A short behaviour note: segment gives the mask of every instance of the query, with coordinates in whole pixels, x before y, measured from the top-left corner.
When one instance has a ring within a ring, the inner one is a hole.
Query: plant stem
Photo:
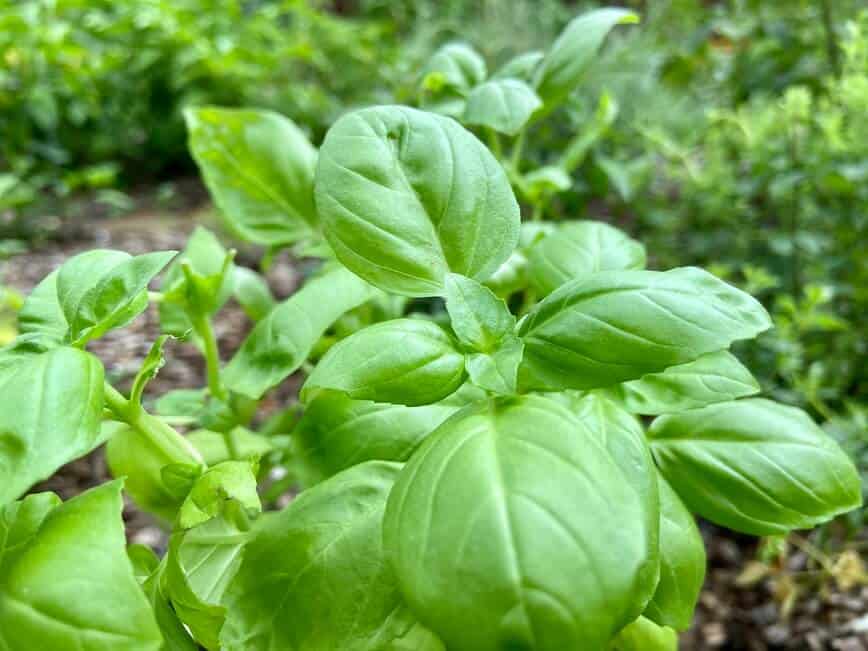
[[[826,37],[826,43],[827,51],[832,71],[835,77],[840,77],[841,73],[840,51],[836,35],[832,13],[830,0],[820,0],[821,13]]]
[[[157,448],[176,463],[192,464],[205,464],[198,451],[179,433],[163,421],[147,412],[139,405],[132,403],[106,381],[104,387],[104,398],[106,406],[112,413],[115,418],[127,424],[141,434]]]
[[[194,330],[203,342],[208,384],[209,390],[212,396],[222,401],[226,401],[227,394],[220,377],[220,361],[219,350],[211,322],[207,316],[200,314],[190,315]]]
[[[523,129],[519,134],[513,146],[511,154],[510,166],[517,175],[520,169],[520,164],[525,142],[526,134],[526,130]]]
[[[499,135],[492,129],[488,128],[486,130],[490,148],[499,161],[503,161],[503,152]]]

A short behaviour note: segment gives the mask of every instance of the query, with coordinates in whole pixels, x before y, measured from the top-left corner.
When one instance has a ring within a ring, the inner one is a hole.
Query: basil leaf
[[[538,65],[545,57],[545,53],[540,51],[530,51],[518,55],[509,60],[499,69],[495,73],[492,78],[496,79],[509,78],[516,78],[529,83],[533,77],[533,73]]]
[[[261,321],[277,304],[266,281],[262,276],[250,269],[244,267],[236,266],[233,272],[233,295],[249,318],[255,322]]]
[[[660,470],[690,510],[722,526],[754,535],[782,534],[794,529],[809,528],[860,506],[862,500],[859,476],[849,458],[803,411],[761,399],[746,399],[740,401],[721,403],[679,414],[657,417],[649,431],[652,451]]]
[[[693,517],[675,492],[664,478],[658,474],[660,503],[660,546],[661,566],[660,579],[652,600],[647,606],[644,615],[658,624],[680,630],[685,630],[690,627],[705,576],[706,558],[704,543]]]
[[[466,385],[444,400],[433,404],[413,407],[351,399],[341,392],[321,391],[307,406],[304,414],[293,431],[294,450],[303,464],[304,481],[306,485],[317,483],[345,469],[368,460],[405,461],[418,446],[420,442],[448,417],[467,404],[485,396],[481,392]]]
[[[192,639],[170,603],[166,590],[164,577],[167,557],[163,559],[155,571],[141,583],[141,587],[151,607],[164,640],[161,651],[198,651],[199,647]]]
[[[341,315],[369,300],[374,295],[374,289],[355,275],[344,269],[337,268],[307,282],[301,290],[277,306],[253,329],[224,370],[223,379],[228,389],[257,400],[267,391],[281,382],[302,365],[318,340]]]
[[[18,506],[5,506],[0,522],[12,523],[12,530],[27,530],[26,535],[17,537],[15,546],[0,557],[0,649],[30,649],[38,639],[38,647],[48,649],[86,649],[96,651],[158,651],[162,645],[162,638],[147,600],[137,584],[125,549],[120,482],[111,482],[81,494],[49,512],[44,501],[35,509],[26,507],[31,498]],[[31,513],[26,523],[18,524],[23,510]],[[10,518],[10,510],[18,514]]]
[[[257,491],[256,475],[258,470],[258,462],[254,459],[240,461],[226,461],[210,467],[196,480],[179,510],[178,523],[181,528],[188,529],[204,523],[221,514],[228,501],[234,501],[252,513],[261,512],[261,505]]]
[[[383,462],[369,462],[350,469],[304,492],[282,511],[255,523],[241,565],[224,598],[227,617],[220,637],[224,651],[268,651],[273,649],[362,651],[387,648],[390,641],[403,635],[414,623],[404,611],[394,576],[383,555],[381,525],[385,502],[400,465]]]
[[[602,272],[563,285],[535,307],[520,325],[519,334],[525,340],[525,355],[519,377],[526,388],[551,389],[584,389],[601,388],[661,371],[668,367],[689,362],[707,353],[728,347],[734,341],[753,337],[771,325],[768,314],[755,299],[698,268],[680,268],[665,272],[643,271],[616,271]]]
[[[485,127],[507,135],[516,135],[528,122],[531,116],[542,104],[539,98],[530,86],[522,80],[507,78],[488,81],[474,88],[468,96],[463,118],[463,123]]]
[[[549,165],[537,168],[520,177],[519,186],[524,196],[532,203],[537,203],[543,199],[552,195],[569,190],[573,184],[573,180],[569,173],[561,167]]]
[[[423,69],[420,104],[425,109],[457,118],[461,116],[466,105],[465,98],[470,89],[483,81],[487,73],[485,61],[470,45],[455,42],[446,44],[437,50]]]
[[[461,343],[469,348],[482,352],[492,352],[506,335],[512,333],[515,326],[515,318],[510,312],[505,302],[496,296],[492,291],[473,280],[457,274],[448,274],[446,278],[446,308],[449,314],[453,330]]]
[[[315,195],[326,236],[338,259],[348,268],[381,289],[406,296],[441,296],[446,274],[451,271],[483,282],[506,260],[516,245],[519,227],[519,209],[504,170],[489,151],[472,134],[448,118],[400,106],[384,106],[360,110],[345,115],[329,130],[322,147],[315,180]]]
[[[617,8],[602,8],[581,15],[573,19],[561,33],[546,54],[536,71],[534,83],[538,95],[542,98],[547,110],[550,110],[563,101],[575,88],[602,45],[607,34],[618,24],[639,22],[638,15],[630,11]]]
[[[402,592],[413,612],[452,649],[488,651],[510,648],[549,650],[604,648],[615,632],[638,616],[644,606],[649,556],[648,505],[597,436],[559,402],[538,395],[491,401],[463,410],[446,421],[427,439],[403,469],[389,497],[384,524],[384,544],[395,569]]]
[[[748,370],[729,351],[716,351],[702,356],[691,362],[667,368],[661,373],[650,374],[638,379],[608,389],[622,401],[628,411],[639,414],[654,415],[677,412],[735,399],[760,392],[759,385]]]
[[[343,392],[352,398],[412,406],[434,403],[455,392],[465,379],[464,355],[456,349],[455,342],[440,326],[427,320],[406,318],[393,320],[369,326],[334,345],[323,357],[302,387],[301,397],[306,403],[320,388]]]
[[[317,153],[301,130],[289,119],[272,111],[207,108],[186,109],[184,113],[190,135],[190,150],[202,173],[207,186],[228,227],[242,240],[268,246],[283,246],[313,235],[318,227],[313,198],[313,177]]]
[[[18,501],[12,502],[0,508],[0,567],[4,556],[13,556],[18,550],[35,536],[47,516],[58,506],[62,503],[59,497],[53,493],[45,492],[28,495]]]
[[[645,617],[640,617],[623,629],[612,642],[610,651],[678,651],[678,637],[676,632],[670,628],[659,626]]]
[[[491,353],[479,353],[467,355],[465,366],[469,376],[474,385],[500,395],[510,395],[517,392],[518,369],[523,356],[524,344],[520,338],[513,336],[509,336],[498,349]]]
[[[57,296],[57,279],[59,270],[55,270],[47,276],[30,292],[18,314],[18,328],[21,334],[39,334],[47,340],[58,344],[62,343],[69,329],[69,326]]]
[[[238,459],[258,459],[274,449],[274,445],[268,437],[261,435],[239,426],[227,432],[217,432],[205,429],[196,430],[189,433],[187,437],[190,442],[200,453],[206,465],[211,466],[234,459],[229,447],[230,440]]]
[[[0,505],[17,498],[35,483],[48,477],[64,464],[86,454],[103,442],[99,426],[102,413],[104,371],[99,361],[89,353],[69,347],[61,347],[39,354],[23,354],[0,366],[0,392],[7,407],[0,411],[0,489]]]
[[[576,221],[559,225],[555,231],[538,242],[528,251],[529,273],[532,285],[541,296],[545,296],[567,282],[583,278],[600,271],[643,269],[647,260],[644,246],[616,228],[602,222],[588,221]]]

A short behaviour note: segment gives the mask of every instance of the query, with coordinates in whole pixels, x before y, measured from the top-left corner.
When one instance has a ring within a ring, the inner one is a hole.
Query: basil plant
[[[770,535],[810,527],[861,505],[859,478],[844,452],[802,411],[755,396],[760,387],[728,348],[772,326],[759,302],[699,268],[646,271],[643,245],[605,224],[580,220],[550,228],[520,223],[520,209],[506,171],[486,146],[451,117],[402,106],[380,106],[349,112],[334,124],[317,150],[291,122],[271,112],[203,108],[187,112],[192,149],[219,208],[238,237],[275,249],[290,246],[323,264],[292,297],[277,303],[258,274],[243,268],[209,231],[197,229],[185,251],[140,255],[99,249],[74,256],[35,287],[19,313],[19,336],[0,353],[0,650],[45,649],[287,651],[651,651],[677,648],[677,631],[688,627],[703,582],[706,558],[694,515],[747,534]],[[129,323],[156,301],[163,331],[128,388],[114,387],[87,343]],[[103,444],[114,480],[64,502],[51,493],[27,493],[34,484]],[[183,336],[202,352],[207,386],[152,397],[148,384],[163,364],[166,341]],[[121,512],[124,495],[171,531],[163,557],[140,545],[126,547]],[[234,296],[256,324],[237,352],[224,361],[212,328],[221,308]],[[257,413],[271,391],[299,370],[304,376],[299,398],[264,421]],[[524,272],[514,274],[519,246]]]

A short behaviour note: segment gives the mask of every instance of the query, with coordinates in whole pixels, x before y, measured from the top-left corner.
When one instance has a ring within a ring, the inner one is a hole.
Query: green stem
[[[832,14],[831,4],[829,0],[820,0],[820,4],[823,24],[826,37],[826,43],[827,51],[831,68],[835,77],[840,77],[841,73],[840,50],[835,30],[834,21]]]
[[[503,161],[503,153],[499,135],[492,129],[488,128],[486,130],[490,148],[498,160]]]
[[[202,457],[187,439],[163,421],[145,411],[140,405],[132,403],[106,381],[104,387],[104,398],[106,406],[117,420],[124,422],[141,434],[175,463],[192,464],[204,464]]]
[[[521,159],[525,143],[526,135],[526,130],[523,129],[518,135],[512,149],[511,155],[510,166],[516,174],[519,172]]]
[[[203,342],[209,391],[213,397],[225,402],[228,396],[227,392],[222,383],[220,376],[220,361],[219,350],[211,322],[207,316],[201,314],[191,315],[194,330]]]

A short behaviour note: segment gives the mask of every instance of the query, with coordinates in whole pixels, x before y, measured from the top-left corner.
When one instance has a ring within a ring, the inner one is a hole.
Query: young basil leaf
[[[559,224],[555,231],[532,246],[528,253],[530,281],[540,296],[545,296],[567,282],[584,278],[596,272],[637,269],[643,269],[647,260],[644,246],[621,231],[603,222],[589,221],[575,221]]]
[[[211,651],[219,650],[219,634],[225,619],[226,610],[221,604],[230,583],[240,567],[245,547],[250,538],[250,528],[242,512],[235,514],[241,517],[216,517],[189,530],[177,531],[171,536],[166,561],[165,577],[166,591],[178,616],[189,628],[198,642]]]
[[[147,288],[149,283],[169,262],[176,255],[174,251],[151,253],[133,257],[123,252],[104,250],[94,250],[77,255],[66,262],[59,270],[57,278],[57,290],[59,302],[69,325],[68,340],[79,346],[89,341],[100,337],[111,329],[124,326],[146,309],[148,303]]]
[[[462,43],[448,43],[437,50],[423,69],[420,104],[424,109],[457,118],[462,115],[465,105],[465,97],[472,88],[484,80],[487,73],[484,59],[469,45]]]
[[[558,166],[542,166],[520,177],[519,186],[524,196],[532,203],[538,203],[544,198],[570,189],[573,184],[573,179],[564,169]]]
[[[664,272],[642,271],[617,271],[601,272],[563,285],[535,307],[520,325],[519,334],[525,340],[525,354],[520,374],[521,383],[527,388],[550,389],[584,389],[601,388],[661,371],[668,367],[689,362],[705,354],[728,347],[733,341],[750,338],[770,327],[771,322],[764,308],[752,297],[698,268],[680,268]]]
[[[25,525],[27,536],[18,536],[16,545],[0,556],[0,649],[32,649],[36,640],[41,649],[86,649],[96,651],[160,651],[162,638],[149,605],[134,577],[133,569],[125,550],[120,482],[111,482],[81,494],[47,513],[45,502],[37,509],[38,517],[31,517]],[[18,516],[12,519],[12,528],[21,531],[18,521],[23,507],[11,505],[1,510],[0,522],[10,522],[9,510],[18,511]]]
[[[21,545],[26,545],[35,536],[46,517],[58,506],[62,503],[59,497],[53,493],[44,492],[28,495],[18,501],[12,502],[0,508],[0,564],[5,555],[13,556]]]
[[[630,11],[617,8],[601,8],[581,15],[573,19],[557,38],[537,68],[534,80],[534,84],[548,111],[563,101],[575,88],[602,45],[607,34],[618,24],[639,22],[638,15]]]
[[[18,314],[18,329],[21,334],[37,334],[58,345],[62,343],[69,329],[69,325],[59,302],[57,292],[57,277],[60,270],[55,270],[43,279],[26,298],[24,304]]]
[[[278,384],[300,367],[322,335],[341,315],[369,300],[376,291],[357,276],[342,268],[337,268],[307,282],[304,287],[274,309],[253,329],[224,370],[223,379],[228,389],[257,400],[267,391]]]
[[[345,469],[368,460],[405,461],[418,446],[420,442],[448,417],[469,403],[484,398],[484,393],[466,385],[441,402],[415,407],[350,399],[344,393],[321,391],[307,406],[303,416],[293,431],[294,450],[303,465],[304,483],[311,486]]]
[[[188,314],[211,315],[218,311],[230,296],[233,288],[232,254],[225,249],[213,233],[198,225],[188,240],[185,250],[175,259],[166,272],[162,283],[163,299],[159,305],[161,326],[163,331],[181,337],[193,328]]]
[[[266,437],[239,426],[227,432],[217,432],[205,429],[195,430],[186,435],[190,442],[199,452],[206,465],[211,466],[234,459],[258,459],[274,449],[274,444]]]
[[[655,472],[658,479],[660,502],[660,548],[661,566],[660,579],[652,599],[643,615],[661,626],[667,626],[677,630],[686,630],[690,626],[704,580],[706,567],[706,555],[703,541],[694,519],[681,500],[665,479]]]
[[[317,153],[301,130],[289,119],[272,111],[207,107],[186,110],[184,114],[190,135],[190,150],[202,173],[206,184],[228,227],[242,240],[268,246],[283,246],[311,236],[317,231],[317,217],[313,199],[313,177]]]
[[[204,523],[221,514],[228,501],[235,501],[251,512],[260,512],[262,507],[257,492],[256,476],[259,463],[255,460],[243,460],[241,461],[226,461],[210,467],[195,481],[189,494],[183,502],[179,510],[178,523],[181,528],[188,529]]]
[[[541,51],[530,51],[518,55],[508,61],[499,69],[495,73],[492,77],[493,79],[514,78],[519,79],[526,82],[530,82],[533,77],[535,69],[545,56],[545,53]]]
[[[103,426],[103,437],[108,439],[106,447],[106,461],[112,476],[116,478],[125,478],[125,491],[140,509],[157,517],[168,523],[173,521],[184,496],[179,496],[163,482],[162,469],[178,460],[166,452],[149,439],[125,424],[116,422],[105,422]]]
[[[850,459],[803,411],[761,399],[746,399],[740,401],[721,403],[683,413],[658,417],[650,427],[651,447],[658,467],[689,509],[722,526],[754,535],[782,534],[794,529],[809,528],[860,506],[862,500],[859,476]]]
[[[517,648],[555,651],[604,648],[614,633],[637,616],[644,607],[649,556],[648,505],[596,435],[559,402],[538,395],[492,401],[463,410],[446,421],[427,439],[403,469],[389,497],[384,524],[384,544],[409,607],[450,649],[484,651]]]
[[[59,347],[39,354],[23,354],[0,366],[0,393],[3,397],[5,408],[0,411],[0,484],[0,505],[17,498],[35,483],[48,477],[64,464],[86,454],[103,442],[99,427],[103,406],[104,369],[95,357],[83,351],[68,347]]]
[[[484,145],[452,119],[400,106],[381,106],[356,111],[343,116],[328,132],[320,154],[315,183],[316,200],[327,238],[339,260],[348,268],[381,289],[406,296],[441,296],[446,274],[450,271],[483,281],[504,262],[515,247],[519,228],[519,209],[504,170]]]
[[[343,392],[352,398],[412,406],[434,403],[455,392],[465,379],[464,357],[450,336],[439,326],[431,321],[405,318],[392,320],[367,327],[334,345],[321,360],[308,378],[301,390],[302,401],[309,401],[317,390],[325,389]]]
[[[748,370],[729,351],[717,351],[702,356],[691,362],[667,368],[661,373],[650,374],[609,389],[624,405],[627,410],[633,413],[652,415],[678,412],[751,395],[760,392],[759,385]]]
[[[530,86],[518,79],[505,78],[488,81],[474,88],[468,96],[463,116],[463,123],[485,127],[510,136],[516,135],[528,122],[533,114],[542,104],[539,98]]]
[[[151,549],[142,545],[130,545],[127,550],[136,573],[136,577],[152,609],[158,626],[163,636],[163,644],[159,651],[198,651],[199,647],[192,639],[170,603],[166,588],[165,575],[167,556],[161,563]],[[140,576],[139,572],[148,567],[154,567],[147,576]]]
[[[386,499],[400,465],[386,462],[369,462],[352,468],[304,492],[282,511],[255,523],[238,572],[229,586],[223,601],[227,615],[220,639],[224,651],[268,651],[274,649],[364,651],[371,649],[387,649],[389,642],[406,634],[415,622],[404,611],[394,576],[383,555],[381,525]]]
[[[645,617],[640,617],[620,632],[613,641],[610,647],[610,651],[678,651],[678,637],[676,632],[670,628],[659,626]]]
[[[458,274],[447,274],[445,283],[446,293],[446,308],[450,316],[452,328],[461,343],[469,348],[482,352],[491,352],[496,348],[503,338],[512,332],[515,326],[515,318],[510,312],[505,302],[496,296],[491,290],[475,281]]]
[[[233,273],[233,295],[249,318],[255,322],[261,321],[275,306],[276,302],[266,281],[263,277],[247,267],[235,266]]]
[[[509,335],[493,353],[475,353],[467,356],[465,366],[471,382],[478,387],[500,395],[510,395],[516,393],[517,389],[518,370],[523,356],[524,344],[520,338]]]

